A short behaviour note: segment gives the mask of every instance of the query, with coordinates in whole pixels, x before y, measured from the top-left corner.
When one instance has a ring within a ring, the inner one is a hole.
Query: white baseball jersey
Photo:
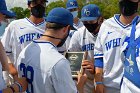
[[[2,68],[1,61],[0,64],[0,90],[4,89],[5,87],[6,89],[6,84],[3,78]]]
[[[84,26],[82,21],[79,19],[77,24],[73,24],[73,25],[77,30],[71,30],[70,31],[69,35],[66,41],[65,40],[65,44],[61,47],[58,48],[58,51],[63,54],[66,50],[67,52],[68,46],[69,48],[70,41],[73,35],[76,31],[78,31],[78,29],[79,29]]]
[[[77,93],[77,91],[74,81],[73,83],[70,67],[70,65],[68,61],[64,56],[59,53],[55,45],[54,46],[51,42],[43,41],[35,40],[37,41],[34,41],[25,48],[20,54],[16,65],[17,65],[20,76],[24,76],[27,77],[28,81],[28,86],[27,93]]]
[[[96,40],[96,36],[98,35],[95,35],[95,36],[90,33],[86,28],[84,25],[82,28],[78,29],[79,30],[75,32],[70,41],[70,42],[68,50],[71,51],[77,52],[82,51],[88,51],[88,59],[89,59],[93,58],[94,54],[93,50],[94,52],[94,44]]]
[[[135,85],[134,84],[134,83],[130,81],[130,80],[125,77],[123,77],[123,81],[121,87],[121,93],[140,93],[140,87],[138,87]],[[140,73],[140,42],[136,47],[136,63],[139,71]],[[126,50],[126,49],[128,45],[128,41],[126,41],[130,39],[130,36],[131,28],[127,34],[126,33],[127,38],[124,37],[125,39],[123,46],[121,48],[121,55],[124,55],[124,52],[122,51]],[[136,26],[135,38],[136,40],[139,36],[140,38],[140,30],[139,32],[140,28],[140,24],[139,22]],[[136,78],[133,71],[135,70],[130,67],[132,66],[130,65],[135,65],[130,63],[129,67],[130,66],[129,68],[130,68],[129,70],[126,70],[134,76],[133,77],[135,78],[133,79],[139,79],[140,82],[140,80],[139,76],[138,78]],[[124,57],[122,57],[122,61],[124,62]],[[128,68],[126,68],[124,69],[128,69]]]
[[[44,21],[38,24],[37,25],[32,22],[27,18],[22,19],[16,20],[10,23],[6,29],[1,41],[2,41],[2,43],[8,56],[9,56],[13,63],[14,64],[15,64],[20,52],[21,52],[22,49],[27,45],[34,39],[40,38],[41,34],[44,33],[46,25],[46,22]]]
[[[120,49],[120,45],[121,47],[123,39],[122,41],[123,36],[125,36],[129,29],[130,31],[131,27],[131,23],[130,25],[123,25],[119,20],[120,15],[117,14],[113,17],[103,22],[101,26],[100,30],[98,34],[97,41],[96,39],[94,54],[95,52],[94,58],[103,58],[103,73],[104,71],[103,78],[103,82],[106,87],[110,87],[106,89],[111,89],[110,90],[106,90],[107,92],[108,93],[112,93],[107,91],[109,91],[114,88],[119,89],[120,89],[120,83],[122,78],[123,68],[123,64],[121,60]],[[115,92],[113,93],[119,93],[117,92],[113,91]]]
[[[82,27],[75,32],[70,41],[70,45],[69,46],[68,51],[74,52],[87,51],[88,51],[88,58],[90,61],[92,57],[93,59],[94,54],[93,50],[94,52],[94,45],[96,38],[96,36],[93,36],[85,27],[84,25],[83,27]],[[94,86],[94,82],[92,80],[88,80],[84,87],[84,92],[87,93],[92,93],[93,91]],[[86,72],[88,76],[92,78],[93,80],[94,78],[95,77],[88,72]]]

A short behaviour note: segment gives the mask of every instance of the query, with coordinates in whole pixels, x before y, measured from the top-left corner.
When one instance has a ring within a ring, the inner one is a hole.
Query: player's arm
[[[84,86],[87,80],[87,76],[84,72],[83,76],[81,73],[78,73],[78,79],[77,84],[77,88],[79,92],[80,93],[84,93]]]
[[[95,81],[96,87],[95,90],[96,88],[96,93],[104,93],[104,89],[103,80],[103,58],[95,58],[95,65],[94,63],[95,67]]]
[[[95,80],[96,86],[95,91],[96,89],[96,93],[105,93],[104,89],[103,78],[103,66],[104,64],[103,59],[104,55],[102,54],[104,54],[103,50],[103,46],[102,46],[104,43],[105,37],[104,39],[104,34],[107,34],[103,32],[105,31],[104,30],[106,26],[105,27],[105,22],[103,22],[100,28],[96,41],[94,48],[94,58],[95,60],[94,64],[95,68]]]
[[[1,90],[0,89],[0,93],[15,93],[24,92],[27,88],[27,83],[26,78],[18,78],[16,82],[17,83],[15,83],[9,87],[5,89]]]
[[[9,75],[10,73],[13,77],[15,81],[18,77],[18,72],[16,68],[12,62],[11,64],[11,61],[8,56],[8,61],[9,73]]]
[[[14,29],[11,23],[10,23],[7,28],[6,28],[3,36],[1,40],[1,41],[3,45],[5,50],[8,57],[8,63],[9,73],[13,76],[17,76],[18,73],[17,72],[16,68],[15,68],[11,59],[12,48],[13,40],[14,42],[12,35],[13,29]]]
[[[0,55],[0,61],[2,65],[2,70],[5,71],[9,71],[8,64],[8,60],[5,52],[3,46],[1,42],[0,43],[0,53],[1,57]]]

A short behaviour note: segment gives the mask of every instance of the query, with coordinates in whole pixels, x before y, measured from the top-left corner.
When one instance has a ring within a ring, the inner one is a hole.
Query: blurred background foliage
[[[99,6],[103,16],[105,19],[112,17],[114,14],[119,13],[118,0],[76,0],[78,1],[79,9],[79,19],[80,17],[81,11],[82,7],[88,4],[95,4]],[[28,9],[24,9],[21,7],[15,7],[11,9],[11,10],[17,14],[17,19],[23,18],[25,17],[29,17],[30,13],[29,9],[27,8]],[[66,0],[62,1],[63,0],[59,0],[54,2],[49,3],[46,7],[46,17],[47,15],[51,9],[55,8],[56,7],[64,7],[65,9],[66,5]]]

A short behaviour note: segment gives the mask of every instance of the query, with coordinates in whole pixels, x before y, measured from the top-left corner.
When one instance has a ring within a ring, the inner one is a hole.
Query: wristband
[[[15,89],[11,86],[9,88],[11,89],[13,93],[15,93]]]
[[[2,93],[2,90],[0,90],[0,93]]]
[[[103,82],[96,82],[95,81],[96,85],[101,84],[103,84]]]
[[[22,86],[19,84],[21,83],[15,82],[16,86],[17,84],[19,88],[19,92],[22,92]]]

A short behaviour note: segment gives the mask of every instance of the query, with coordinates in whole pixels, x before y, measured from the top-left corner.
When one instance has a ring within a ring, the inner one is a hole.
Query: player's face
[[[30,7],[33,7],[39,4],[45,7],[46,5],[46,1],[44,0],[37,0],[33,2],[31,2]]]
[[[92,20],[90,21],[83,21],[84,24],[94,24],[99,20]]]
[[[43,18],[43,17],[45,14],[45,8],[46,4],[45,0],[38,0],[31,2],[29,6],[29,8],[31,11],[32,16],[34,16],[36,18]]]
[[[140,0],[129,0],[133,2],[138,2]]]
[[[69,9],[69,10],[72,14],[74,19],[75,18],[78,16],[78,8],[72,8],[74,9]]]
[[[72,8],[74,9],[69,9],[70,12],[78,11],[78,8]]]
[[[135,14],[136,13],[137,13],[138,8],[138,4],[139,0],[120,0],[119,2],[119,6],[121,14],[125,16],[131,16]]]
[[[65,42],[69,34],[70,28],[70,26],[66,26],[68,27],[64,27],[63,31],[64,29],[63,33],[62,31],[63,37],[57,46],[58,47],[64,46],[63,45]]]
[[[97,20],[87,21],[83,21],[84,26],[85,26],[90,33],[97,34],[96,30],[99,25],[98,22],[98,18]]]
[[[1,13],[0,14],[0,22],[4,20],[5,20],[5,18],[6,16]]]

